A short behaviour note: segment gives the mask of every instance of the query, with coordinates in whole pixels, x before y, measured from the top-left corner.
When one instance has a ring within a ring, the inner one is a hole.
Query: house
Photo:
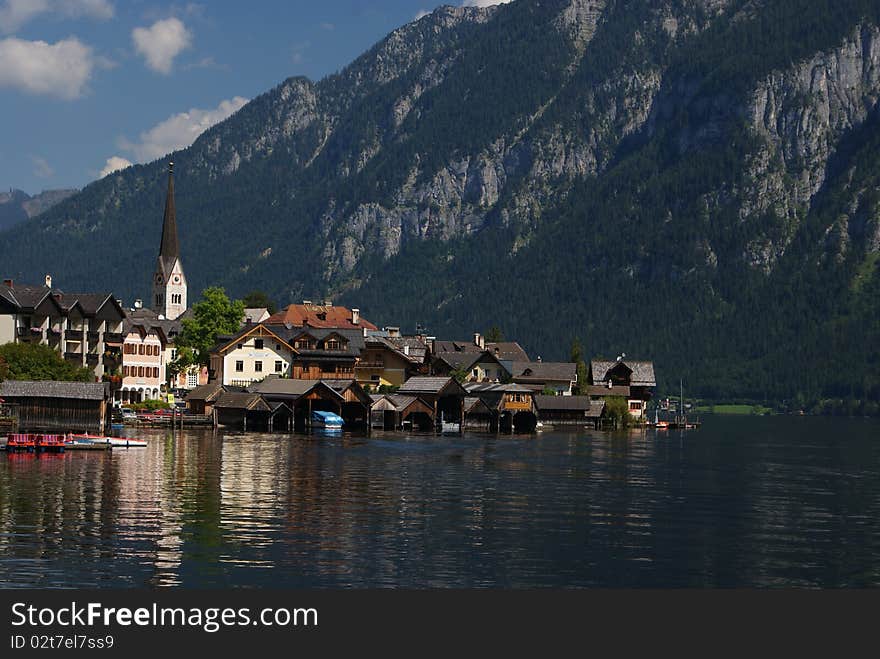
[[[421,337],[408,337],[380,335],[369,332],[364,338],[364,346],[355,367],[355,377],[362,385],[377,388],[381,386],[400,386],[410,377],[417,375],[424,375],[427,347]]]
[[[136,403],[152,399],[159,399],[166,382],[166,347],[168,342],[162,327],[144,323],[136,323],[128,318],[124,324],[122,367],[122,387],[117,393],[118,400],[123,403]]]
[[[19,432],[86,432],[103,434],[109,426],[108,414],[111,395],[109,383],[99,382],[19,381],[8,380],[0,383],[0,398],[16,410]]]
[[[296,351],[288,341],[289,331],[283,327],[271,327],[263,322],[256,325],[246,327],[231,337],[221,337],[217,345],[211,350],[209,371],[210,381],[226,385],[245,387],[270,375],[290,376]]]
[[[417,376],[409,379],[400,388],[397,393],[401,395],[414,396],[421,399],[432,411],[431,422],[438,428],[442,428],[442,423],[452,423],[461,425],[464,414],[464,400],[468,393],[453,377]]]
[[[565,396],[571,396],[577,383],[577,364],[565,362],[544,362],[539,359],[535,362],[513,362],[511,369],[511,379],[515,383],[524,385],[537,392],[542,393],[552,389],[556,395]]]
[[[602,359],[595,359],[591,361],[588,377],[591,386],[589,390],[591,396],[597,397],[602,390],[604,398],[616,395],[624,396],[628,403],[630,414],[638,419],[644,418],[647,402],[651,399],[656,383],[653,362],[626,359],[624,354],[614,360]],[[624,394],[624,387],[629,391]]]
[[[496,356],[499,360],[512,362],[517,361],[530,361],[529,357],[525,350],[516,342],[487,342],[481,333],[474,332],[472,341],[457,341],[435,340],[431,342],[432,354],[436,357],[440,357],[447,353],[453,353],[470,352],[481,353],[487,350]]]
[[[443,352],[434,356],[431,366],[431,370],[434,375],[440,375],[449,376],[455,374],[462,374],[465,382],[499,382],[509,379],[511,374],[507,366],[492,352],[488,350],[479,351]]]
[[[355,379],[355,367],[365,346],[363,330],[355,329],[316,328],[307,324],[301,328],[292,328],[289,341],[293,349],[290,377],[296,379]]]
[[[126,314],[116,298],[108,293],[66,293],[53,287],[51,275],[46,275],[44,286],[16,284],[12,279],[5,279],[0,287],[0,343],[38,343],[52,347],[68,361],[90,369],[97,379],[114,374],[121,365],[122,324]]]
[[[375,330],[379,329],[372,323],[360,316],[359,309],[350,309],[340,306],[334,306],[329,300],[321,304],[306,300],[301,304],[292,304],[277,312],[264,321],[268,325],[284,325],[290,327],[309,327],[319,329]]]
[[[536,427],[537,419],[533,390],[525,386],[513,383],[474,383],[464,384],[469,397],[478,399],[482,403],[482,407],[466,400],[465,421],[492,431],[511,432],[530,432]]]
[[[589,396],[584,395],[572,396],[540,395],[534,396],[539,422],[554,425],[576,425],[580,426],[589,425],[597,428],[605,405],[604,400],[594,400]]]

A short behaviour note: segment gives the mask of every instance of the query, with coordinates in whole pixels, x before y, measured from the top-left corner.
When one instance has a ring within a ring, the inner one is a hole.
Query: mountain
[[[588,354],[653,358],[664,387],[683,379],[687,392],[715,398],[786,399],[795,405],[833,396],[874,411],[880,398],[880,258],[880,108],[880,6],[873,0],[521,0],[488,8],[444,7],[393,32],[342,71],[319,82],[291,77],[203,134],[191,147],[174,154],[181,253],[193,289],[218,283],[237,296],[258,287],[280,302],[331,296],[382,323],[427,326],[440,337],[460,337],[496,324],[544,360],[566,358],[571,341],[579,336]],[[27,224],[0,234],[0,259],[11,274],[37,281],[50,271],[62,287],[106,288],[126,297],[145,296],[159,241],[166,164],[159,161],[109,175]]]
[[[23,191],[16,189],[10,189],[9,193],[0,193],[0,231],[13,226],[37,215],[76,193],[75,189],[47,190],[32,197]]]

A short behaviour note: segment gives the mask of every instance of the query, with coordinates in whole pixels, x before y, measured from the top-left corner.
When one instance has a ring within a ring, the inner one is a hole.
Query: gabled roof
[[[630,386],[656,386],[653,362],[649,361],[641,361],[625,359],[619,360],[595,359],[591,361],[590,370],[591,383],[600,384],[607,381],[609,373],[620,365],[625,367],[631,371],[630,380]]]
[[[244,308],[244,322],[248,324],[253,324],[265,321],[270,315],[267,308]]]
[[[433,346],[433,352],[435,356],[442,357],[446,353],[477,353],[489,351],[500,360],[509,361],[528,361],[529,357],[525,350],[516,342],[486,342],[482,348],[472,341],[461,341],[435,340]]]
[[[271,411],[271,407],[263,398],[259,393],[224,392],[215,403],[215,407],[223,409],[241,409],[253,411]]]
[[[514,380],[535,382],[542,381],[553,381],[572,382],[576,380],[577,374],[577,367],[575,363],[559,362],[513,362],[511,372]]]
[[[409,379],[401,386],[398,392],[402,394],[428,395],[438,395],[443,393],[447,393],[451,395],[465,395],[466,391],[454,378],[446,377],[417,376]]]
[[[394,338],[372,335],[364,337],[364,348],[385,349],[397,355],[404,360],[415,364],[419,364],[423,362],[427,347],[418,337],[394,337]],[[409,354],[405,353],[408,347]]]
[[[186,396],[186,400],[203,401],[210,403],[215,401],[226,391],[221,383],[209,383],[207,384],[198,386],[188,392]]]
[[[270,376],[258,383],[254,383],[247,388],[249,392],[261,394],[267,396],[277,396],[287,398],[296,399],[305,395],[317,388],[321,388],[329,392],[334,396],[343,399],[342,395],[325,382],[318,380],[303,380],[282,378]]]
[[[469,396],[464,398],[464,410],[466,414],[492,414],[492,409],[479,397],[473,396]]]
[[[45,398],[91,400],[104,400],[108,395],[108,384],[101,382],[74,382],[52,381],[19,381],[7,380],[0,383],[0,396],[7,399],[24,398]]]
[[[222,338],[218,343],[211,351],[213,353],[217,352],[221,353],[225,352],[252,334],[259,334],[259,336],[270,336],[283,345],[293,353],[297,353],[296,349],[288,343],[288,339],[282,337],[283,332],[277,332],[272,328],[268,327],[264,322],[251,326],[246,327],[230,337]]]
[[[293,327],[302,327],[306,323],[309,327],[322,328],[364,329],[377,330],[377,326],[360,316],[358,324],[352,323],[352,313],[350,309],[342,306],[311,304],[292,304],[272,315],[266,322],[274,324],[286,324]]]

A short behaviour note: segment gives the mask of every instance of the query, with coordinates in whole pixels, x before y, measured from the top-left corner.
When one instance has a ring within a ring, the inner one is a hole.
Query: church
[[[174,189],[173,163],[169,163],[168,183],[159,252],[152,280],[152,293],[147,306],[137,299],[133,308],[128,311],[123,330],[123,380],[119,400],[126,403],[163,398],[176,388],[190,389],[207,382],[207,369],[195,367],[169,382],[168,366],[176,357],[175,338],[180,334],[181,322],[192,313],[188,306],[187,283],[179,251]]]

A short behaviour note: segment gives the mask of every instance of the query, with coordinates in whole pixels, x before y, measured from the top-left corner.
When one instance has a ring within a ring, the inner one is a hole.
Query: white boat
[[[87,443],[108,445],[112,448],[143,448],[147,446],[147,441],[131,438],[120,438],[105,436],[83,434],[83,435],[72,434],[67,436],[69,440],[78,443]]]

